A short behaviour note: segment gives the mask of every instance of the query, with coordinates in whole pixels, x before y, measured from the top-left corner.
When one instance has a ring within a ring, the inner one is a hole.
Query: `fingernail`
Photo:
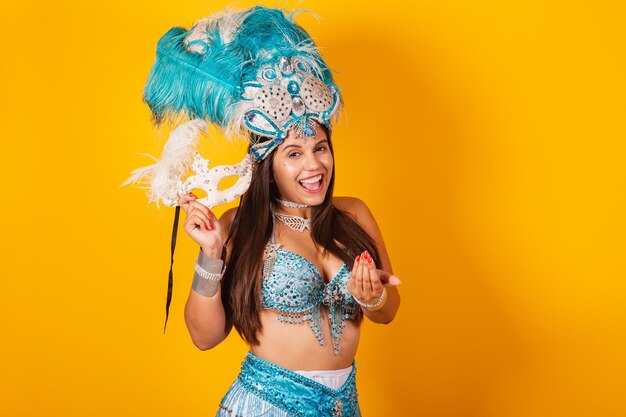
[[[361,255],[357,256],[355,262],[359,262],[360,260],[360,256]]]

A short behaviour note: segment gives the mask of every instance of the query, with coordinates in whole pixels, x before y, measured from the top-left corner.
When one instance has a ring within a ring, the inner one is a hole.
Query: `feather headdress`
[[[176,120],[182,114],[190,118],[204,119],[220,127],[228,138],[249,137],[251,133],[282,141],[290,128],[299,126],[306,133],[314,120],[326,125],[337,115],[341,102],[340,92],[333,80],[332,73],[322,58],[313,40],[303,28],[293,22],[296,13],[286,14],[281,10],[258,6],[239,12],[229,9],[199,21],[189,30],[179,27],[171,28],[158,42],[156,59],[144,90],[144,99],[152,111],[155,123],[159,124],[166,120]],[[263,154],[252,152],[257,159],[263,159],[270,151],[265,150]]]

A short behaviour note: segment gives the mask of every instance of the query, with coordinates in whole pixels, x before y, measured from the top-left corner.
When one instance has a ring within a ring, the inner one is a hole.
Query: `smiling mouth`
[[[319,173],[319,175],[299,181],[300,185],[308,192],[317,192],[321,190],[322,188],[323,175]]]

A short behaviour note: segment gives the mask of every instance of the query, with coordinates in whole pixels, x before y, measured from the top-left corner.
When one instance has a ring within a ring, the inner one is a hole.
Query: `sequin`
[[[305,112],[306,108],[301,98],[299,97],[293,97],[292,101],[293,105],[293,111],[294,115],[298,116],[302,116]]]
[[[237,378],[221,401],[218,412],[216,417],[240,417],[254,415],[261,415],[269,417],[361,417],[356,384],[356,371],[355,360],[349,376],[345,383],[337,389],[333,389],[311,379],[258,357],[249,352],[242,364],[241,371]]]
[[[290,80],[287,86],[289,92],[293,95],[295,95],[299,93],[300,89],[300,87],[298,83],[292,80],[291,82]]]
[[[297,63],[297,69],[302,73],[306,73],[308,70],[305,63],[301,61]]]
[[[267,81],[272,81],[276,78],[276,74],[273,68],[266,68],[262,70],[262,77]]]
[[[285,249],[274,243],[273,232],[271,240],[266,246],[262,287],[262,308],[278,310],[277,317],[280,321],[293,324],[307,322],[318,341],[320,345],[326,344],[322,335],[322,320],[321,309],[324,305],[328,310],[328,318],[334,354],[338,354],[341,348],[340,341],[345,325],[345,319],[354,320],[357,306],[352,296],[347,290],[346,286],[350,276],[350,271],[345,262],[329,283],[325,283],[316,266],[301,255]]]
[[[291,96],[286,88],[277,84],[275,85],[267,85],[260,89],[254,99],[255,106],[265,114],[271,117],[276,121],[280,123],[286,120],[289,116],[292,110],[292,103]]]
[[[279,62],[278,65],[280,70],[283,75],[288,75],[293,74],[293,67],[290,59],[284,56],[279,58]]]
[[[302,84],[302,91],[301,95],[307,108],[317,112],[322,112],[331,108],[334,100],[329,88],[320,80],[312,76],[308,76]]]

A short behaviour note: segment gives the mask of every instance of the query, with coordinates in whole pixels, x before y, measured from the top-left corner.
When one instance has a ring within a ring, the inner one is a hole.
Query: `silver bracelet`
[[[220,281],[223,275],[223,272],[217,273],[211,273],[205,270],[196,262],[195,266],[194,267],[195,272],[201,277],[207,280],[214,281]]]
[[[358,299],[360,298],[353,297],[356,302],[360,305],[368,309],[375,309],[381,305],[386,299],[387,292],[385,287],[383,287],[383,291],[380,297],[373,303],[366,303],[365,301]]]
[[[207,256],[200,250],[197,261],[194,266],[194,271],[195,271],[192,284],[192,289],[199,294],[205,296],[210,297],[216,294],[219,286],[219,282],[221,279],[225,270],[222,268],[224,263],[221,259],[214,259]]]

